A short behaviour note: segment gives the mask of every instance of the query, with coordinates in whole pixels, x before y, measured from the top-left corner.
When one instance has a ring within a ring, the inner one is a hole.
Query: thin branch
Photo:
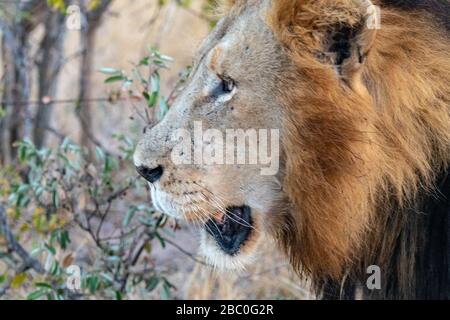
[[[100,221],[97,227],[96,234],[96,238],[99,239],[100,239],[100,234],[103,227],[103,225],[110,211],[112,203],[112,201],[109,201],[107,205],[107,207],[104,212],[101,216]]]
[[[4,207],[0,205],[0,230],[4,237],[5,237],[8,251],[14,252],[21,258],[25,265],[25,266],[33,269],[39,273],[44,273],[45,271],[39,261],[31,257],[27,251],[21,246],[19,242],[17,242],[8,224],[7,219],[5,212]]]
[[[47,131],[52,134],[56,137],[61,141],[62,141],[67,138],[67,136],[63,134],[54,128],[50,126],[46,125],[47,126],[41,126],[41,128]]]
[[[10,288],[14,277],[9,277],[6,281],[4,285],[0,289],[0,297],[4,296]],[[30,268],[24,263],[22,263],[17,269],[15,272],[15,274],[19,274],[27,271]]]
[[[128,190],[133,186],[136,181],[136,180],[140,178],[139,176],[135,176],[126,186],[121,189],[120,189],[112,194],[107,198],[106,202],[111,202],[124,195],[125,195]]]
[[[166,238],[164,238],[164,241],[177,249],[182,253],[194,261],[201,264],[205,266],[207,266],[209,265],[202,260],[198,259],[195,255],[190,252],[186,250],[176,243]]]
[[[31,257],[27,251],[16,241],[14,236],[9,227],[4,207],[0,204],[0,233],[5,237],[7,250],[11,253],[15,253],[21,258],[22,262],[20,266],[14,271],[16,275],[24,272],[30,269],[34,269],[37,273],[41,274],[45,273],[45,269],[42,266],[39,261]],[[0,290],[0,297],[4,295],[9,290],[14,277],[10,277],[3,286]]]

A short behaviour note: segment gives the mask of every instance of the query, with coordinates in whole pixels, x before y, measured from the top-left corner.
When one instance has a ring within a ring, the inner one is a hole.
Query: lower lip
[[[207,222],[207,231],[209,235],[213,237],[222,250],[229,255],[234,255],[239,252],[240,249],[247,240],[251,232],[252,224],[251,209],[247,206],[240,207],[232,207],[228,209],[228,216],[224,218],[226,220],[222,224],[216,225],[212,219]],[[235,213],[237,209],[240,210],[239,214]],[[239,219],[243,220],[239,224]]]

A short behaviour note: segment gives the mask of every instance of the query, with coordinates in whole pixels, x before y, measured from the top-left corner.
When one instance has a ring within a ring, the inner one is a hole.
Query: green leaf
[[[26,161],[27,155],[27,150],[25,145],[21,143],[18,149],[18,158],[21,163],[24,163]]]
[[[40,298],[46,294],[46,290],[41,289],[36,291],[35,291],[31,293],[27,296],[27,300],[36,300]]]
[[[111,283],[111,285],[114,281],[113,277],[110,274],[106,273],[102,272],[104,273],[101,273],[100,275],[105,281]]]
[[[155,106],[158,99],[158,97],[159,93],[157,92],[153,92],[149,97],[147,100],[148,107],[152,108],[153,107]]]
[[[56,276],[60,271],[59,263],[57,261],[53,261],[53,262],[50,269],[49,273],[54,276]]]
[[[156,237],[159,241],[162,247],[165,248],[166,246],[164,238],[157,232],[155,234]]]
[[[56,253],[55,247],[54,249],[52,246],[51,246],[47,244],[45,244],[46,249],[53,255],[57,254]]]
[[[161,295],[161,299],[164,300],[169,300],[170,298],[170,288],[169,284],[168,284],[165,282],[162,287]]]
[[[168,62],[172,62],[175,60],[171,57],[166,55],[160,54],[159,57],[162,60]]]
[[[135,207],[130,207],[132,208],[129,208],[123,220],[123,227],[128,227],[136,212],[137,211]]]
[[[88,288],[91,293],[91,294],[95,294],[96,290],[97,292],[98,284],[98,278],[96,276],[92,276],[87,279],[87,284]]]
[[[159,94],[160,88],[160,77],[158,73],[155,73],[151,75],[151,88],[152,92],[158,92]]]
[[[118,76],[113,76],[106,79],[105,82],[106,83],[110,83],[122,81],[126,80],[127,78],[122,75],[116,75]]]
[[[69,234],[70,233],[66,230],[65,230],[60,233],[59,240],[60,247],[64,250],[68,247],[66,246],[71,242]]]
[[[51,285],[47,283],[39,282],[34,284],[36,285],[35,286],[39,288],[49,289],[53,289]]]
[[[102,68],[98,71],[104,74],[111,74],[109,75],[114,74],[120,73],[123,71],[113,68]]]
[[[150,292],[154,290],[157,286],[158,285],[160,280],[155,276],[151,278],[150,278],[148,282],[147,281],[146,289]]]
[[[58,207],[58,201],[57,192],[58,191],[54,190],[52,192],[52,203],[55,209],[56,208]]]
[[[60,147],[66,154],[68,151],[69,146],[70,142],[70,139],[66,137],[65,137],[63,141],[60,146]]]
[[[63,162],[65,167],[68,168],[72,167],[72,165],[70,161],[66,156],[62,154],[58,154],[58,159],[59,159]]]
[[[139,63],[139,66],[147,66],[149,65],[149,61],[150,57],[146,57],[142,59],[141,59]]]
[[[108,261],[112,263],[116,263],[120,261],[120,257],[113,255],[109,256],[105,259]]]
[[[126,79],[123,84],[123,86],[122,84],[123,89],[129,89],[131,86],[133,82],[133,80],[127,79]]]
[[[163,97],[161,97],[160,102],[160,108],[158,117],[159,119],[157,120],[162,120],[168,111],[169,109],[166,99]]]
[[[160,77],[158,73],[155,73],[151,75],[150,83],[151,89],[151,93],[150,95],[146,94],[146,96],[144,93],[144,97],[146,97],[147,103],[150,108],[154,107],[158,101],[160,89]]]
[[[145,91],[143,92],[142,93],[143,97],[147,100],[145,101],[149,101],[150,97],[149,93]]]

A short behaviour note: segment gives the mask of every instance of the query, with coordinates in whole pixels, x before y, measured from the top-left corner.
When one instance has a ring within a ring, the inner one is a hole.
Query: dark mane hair
[[[355,268],[344,280],[337,281],[327,278],[317,285],[322,293],[322,299],[354,299],[357,295],[357,287],[363,288],[363,298],[376,299],[397,299],[401,298],[428,299],[439,299],[446,300],[450,299],[450,174],[447,170],[437,178],[435,194],[424,192],[422,197],[414,207],[406,209],[403,223],[400,232],[396,230],[397,226],[395,219],[387,224],[384,233],[398,233],[398,240],[386,265],[392,268],[399,268],[403,270],[383,275],[382,281],[387,284],[380,290],[369,290],[365,288],[360,280],[367,276],[364,271],[368,263],[362,262],[360,267]],[[399,273],[405,273],[409,279],[409,287],[405,288],[400,282]],[[412,266],[409,262],[414,262]]]
[[[448,0],[381,0],[381,4],[388,6],[395,7],[407,10],[424,10],[429,12],[438,18],[441,23],[450,31],[450,4]]]

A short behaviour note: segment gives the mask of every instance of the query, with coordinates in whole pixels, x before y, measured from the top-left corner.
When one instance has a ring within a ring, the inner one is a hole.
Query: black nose
[[[159,166],[153,169],[150,169],[144,166],[139,166],[141,167],[136,167],[137,172],[144,178],[148,181],[148,182],[153,183],[159,180],[161,177],[163,173],[163,167],[161,166]]]

